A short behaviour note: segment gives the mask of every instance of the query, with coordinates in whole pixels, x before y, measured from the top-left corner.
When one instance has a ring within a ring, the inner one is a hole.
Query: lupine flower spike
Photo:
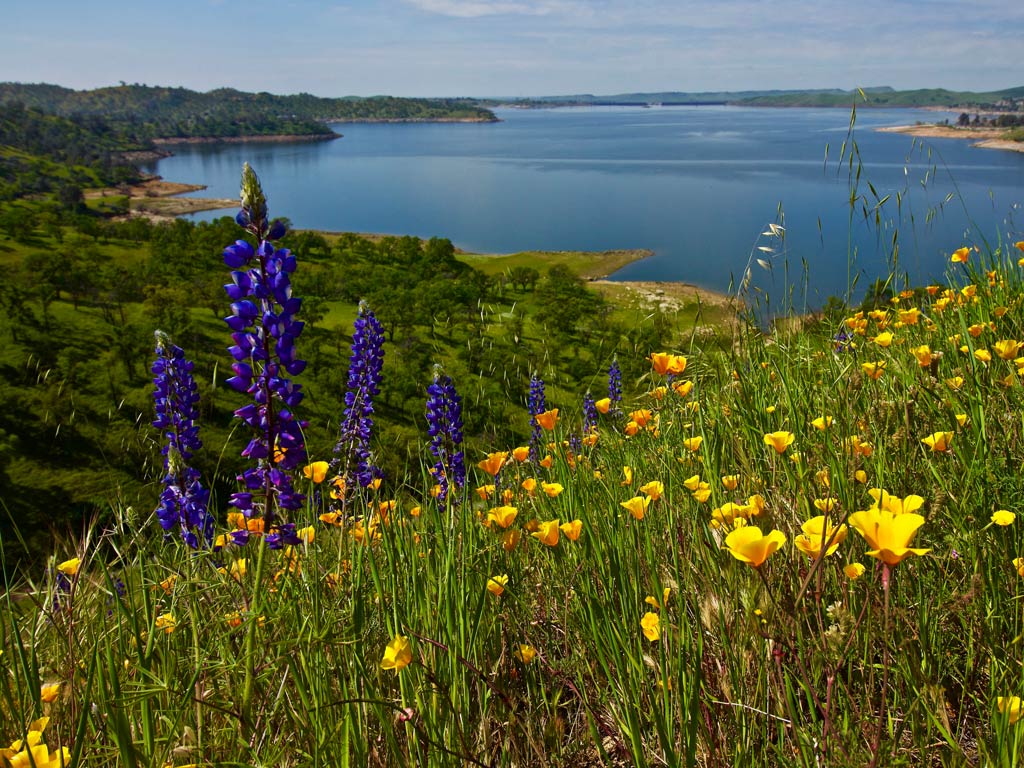
[[[373,465],[370,447],[374,398],[378,395],[383,365],[383,329],[365,302],[361,303],[355,320],[344,410],[339,440],[334,449],[336,456],[333,465],[334,472],[343,478],[346,496],[356,488],[365,488],[382,475],[380,470]]]
[[[157,510],[158,519],[167,536],[177,526],[185,543],[192,548],[198,548],[201,541],[209,546],[213,535],[213,518],[208,512],[209,491],[201,485],[199,472],[188,464],[194,452],[201,447],[196,419],[199,396],[192,374],[193,363],[187,360],[182,349],[173,344],[163,332],[156,331],[156,359],[152,366],[156,417],[152,424],[164,433],[165,441],[162,451],[164,458],[164,487]]]
[[[256,463],[238,477],[245,489],[232,495],[229,503],[249,518],[262,517],[268,545],[274,548],[298,544],[293,523],[279,522],[280,512],[300,509],[305,497],[293,489],[290,471],[306,465],[307,461],[302,425],[291,412],[302,400],[301,386],[288,379],[304,370],[306,362],[297,358],[294,345],[305,324],[295,319],[302,301],[292,296],[290,276],[296,269],[296,258],[286,249],[276,250],[271,242],[285,235],[285,228],[279,221],[267,222],[267,203],[255,173],[245,164],[242,181],[242,209],[235,220],[259,241],[256,248],[242,239],[224,250],[224,261],[231,269],[231,283],[225,286],[231,305],[232,316],[226,318],[235,344],[228,349],[235,361],[228,385],[251,396],[253,401],[234,412],[237,417],[253,429],[254,435],[241,454]],[[238,544],[248,539],[248,529],[233,535]]]
[[[540,459],[540,446],[542,438],[542,428],[537,419],[538,415],[543,413],[547,410],[546,405],[545,388],[543,380],[534,373],[530,381],[528,408],[531,419],[532,431],[530,443],[530,460],[536,464]]]
[[[464,487],[466,474],[462,444],[463,435],[462,428],[461,398],[457,393],[451,378],[444,374],[438,365],[435,369],[433,381],[428,388],[427,412],[428,430],[430,437],[430,449],[436,460],[431,470],[439,487],[438,502],[444,503],[453,487],[457,493]]]

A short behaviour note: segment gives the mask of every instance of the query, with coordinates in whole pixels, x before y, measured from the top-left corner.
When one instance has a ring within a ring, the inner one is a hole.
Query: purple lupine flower
[[[430,449],[436,460],[431,471],[441,489],[437,497],[440,503],[444,503],[452,487],[458,492],[464,487],[466,472],[462,448],[463,428],[461,408],[461,398],[457,393],[451,378],[442,373],[439,366],[435,370],[433,381],[428,388],[427,412],[428,430],[430,437]]]
[[[201,540],[208,546],[212,540],[214,521],[208,510],[209,491],[202,486],[198,471],[188,465],[193,453],[201,447],[196,421],[199,396],[192,374],[193,363],[187,360],[182,349],[172,343],[162,331],[156,331],[156,359],[152,366],[156,417],[152,425],[164,432],[165,442],[162,451],[165,461],[164,489],[156,510],[161,526],[167,534],[177,525],[180,529],[180,535],[189,547],[198,548]]]
[[[609,414],[616,416],[620,414],[619,404],[622,402],[622,376],[617,357],[615,357],[610,365],[608,375],[609,382],[608,387],[608,395],[611,402]]]
[[[854,334],[847,332],[845,329],[840,331],[832,338],[835,343],[834,352],[837,353],[843,353],[851,351],[853,347]]]
[[[596,406],[595,401],[589,390],[585,395],[583,401],[583,436],[590,435],[597,427],[599,415]]]
[[[532,431],[529,449],[529,457],[532,463],[540,462],[540,446],[542,435],[542,429],[535,416],[547,410],[544,381],[535,373],[531,377],[529,388],[528,409],[531,419]]]
[[[334,449],[335,458],[332,462],[332,471],[343,478],[345,498],[358,487],[366,487],[382,474],[373,464],[370,446],[374,397],[378,395],[384,356],[382,327],[364,301],[360,302],[358,314],[355,320],[344,410],[340,431],[340,437]]]
[[[255,463],[237,477],[245,489],[232,495],[228,503],[248,517],[263,515],[267,544],[275,549],[293,542],[293,525],[277,523],[280,511],[293,511],[302,507],[305,496],[295,491],[290,472],[308,461],[302,431],[305,424],[297,419],[292,411],[303,399],[302,387],[287,378],[301,373],[307,363],[296,356],[295,344],[305,324],[295,318],[302,301],[292,296],[290,275],[296,270],[296,257],[286,249],[275,249],[271,241],[285,234],[281,221],[267,222],[267,203],[255,173],[246,162],[242,172],[242,209],[235,220],[260,242],[256,248],[242,239],[224,249],[224,263],[232,269],[231,282],[224,287],[231,302],[231,316],[226,319],[234,344],[228,349],[234,361],[228,385],[251,396],[253,401],[235,411],[235,416],[253,429],[253,435],[241,454]]]

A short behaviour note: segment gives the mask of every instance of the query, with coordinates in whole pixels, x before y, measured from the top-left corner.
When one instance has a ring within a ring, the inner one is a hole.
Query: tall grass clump
[[[737,322],[729,350],[704,350],[697,335],[672,350],[649,350],[649,370],[625,398],[618,360],[612,362],[607,398],[580,393],[584,407],[554,401],[537,375],[531,385],[529,442],[464,454],[459,386],[441,370],[423,371],[424,422],[431,460],[402,477],[382,478],[373,458],[372,397],[381,369],[370,307],[361,309],[337,454],[306,457],[297,373],[301,309],[288,284],[301,261],[271,244],[277,233],[254,175],[247,171],[240,241],[228,247],[232,380],[249,466],[228,501],[197,492],[217,523],[211,532],[193,505],[167,508],[200,484],[185,464],[195,450],[192,386],[166,371],[190,372],[182,351],[161,336],[156,427],[168,437],[168,499],[157,513],[128,508],[52,558],[41,577],[23,580],[6,592],[0,634],[0,744],[0,764],[353,766],[694,765],[770,766],[1021,765],[1022,748],[1024,544],[1024,419],[1024,242],[983,252],[955,243],[945,283],[909,289],[828,323],[769,333]]]

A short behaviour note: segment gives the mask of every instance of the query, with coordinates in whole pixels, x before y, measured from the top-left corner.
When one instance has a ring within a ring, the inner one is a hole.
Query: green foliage
[[[20,103],[33,108],[61,116],[100,119],[138,141],[165,138],[262,136],[267,135],[332,135],[331,129],[323,123],[330,121],[372,121],[495,120],[493,114],[464,99],[410,99],[391,97],[354,98],[321,98],[306,94],[280,96],[267,93],[248,93],[231,89],[219,89],[204,93],[181,88],[156,87],[136,84],[80,91],[44,84],[0,83],[0,104]]]
[[[181,220],[155,226],[142,218],[118,222],[90,217],[73,219],[83,230],[59,225],[45,228],[37,205],[36,224],[21,242],[7,241],[0,249],[7,278],[0,287],[0,384],[2,445],[17,446],[0,465],[0,495],[8,513],[0,516],[0,529],[9,563],[23,560],[28,568],[47,548],[54,532],[70,534],[117,502],[151,510],[159,490],[160,463],[155,432],[146,426],[152,418],[150,374],[154,329],[163,329],[194,358],[202,399],[204,449],[197,459],[221,512],[241,465],[230,412],[240,404],[238,396],[224,386],[227,302],[221,285],[227,278],[220,251],[240,235],[232,219],[196,224]],[[376,416],[376,446],[392,486],[401,483],[421,450],[415,438],[424,428],[425,393],[434,363],[442,363],[467,397],[466,433],[474,449],[493,440],[518,441],[529,432],[524,406],[530,373],[542,371],[555,394],[605,388],[603,377],[614,352],[628,353],[651,338],[633,329],[653,326],[636,313],[613,322],[601,308],[610,308],[565,267],[556,266],[535,292],[506,286],[461,260],[449,241],[293,232],[283,242],[301,257],[294,283],[307,327],[301,343],[311,365],[300,379],[309,395],[303,409],[311,424],[307,435],[313,456],[327,457],[337,437],[355,306],[366,298],[387,331],[385,379]],[[27,553],[17,542],[13,521],[30,542]]]

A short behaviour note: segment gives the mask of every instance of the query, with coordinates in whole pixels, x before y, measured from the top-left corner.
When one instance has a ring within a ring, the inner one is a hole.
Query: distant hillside
[[[608,95],[579,94],[535,97],[524,99],[507,99],[485,100],[488,104],[525,102],[546,106],[555,104],[576,105],[639,105],[660,104],[664,105],[685,104],[724,104],[746,99],[803,94],[844,94],[839,88],[813,91],[797,90],[706,91],[700,92],[643,92]],[[873,90],[882,91],[892,91],[887,86]]]
[[[798,92],[786,94],[770,94],[738,100],[741,104],[753,106],[836,106],[847,107],[855,103],[860,106],[879,107],[947,107],[953,109],[978,109],[991,111],[1024,109],[1024,86],[1000,91],[978,93],[952,91],[940,88],[899,91],[888,89],[864,89],[862,97],[859,91],[817,92]]]
[[[0,104],[18,103],[61,116],[101,116],[111,124],[130,126],[127,132],[137,140],[202,137],[238,137],[272,135],[314,135],[331,133],[324,121],[442,121],[455,120],[494,121],[494,115],[466,100],[446,99],[410,99],[387,97],[326,99],[306,94],[282,96],[265,93],[248,93],[231,89],[220,89],[202,93],[182,88],[127,85],[80,91],[49,84],[0,83]]]
[[[715,92],[649,92],[606,95],[583,94],[534,97],[527,99],[505,99],[485,100],[480,103],[491,105],[499,103],[541,107],[579,105],[672,105],[729,104],[751,106],[825,106],[848,107],[854,103],[865,106],[912,107],[926,106],[981,109],[993,111],[1024,109],[1024,86],[1000,91],[983,93],[949,91],[944,89],[930,89],[898,91],[888,85],[847,91],[840,89],[721,91]]]
[[[0,202],[55,193],[67,207],[75,207],[80,202],[81,189],[114,185],[139,179],[138,170],[124,159],[124,152],[150,148],[124,132],[115,129],[101,118],[93,116],[61,117],[18,104],[0,104]]]

